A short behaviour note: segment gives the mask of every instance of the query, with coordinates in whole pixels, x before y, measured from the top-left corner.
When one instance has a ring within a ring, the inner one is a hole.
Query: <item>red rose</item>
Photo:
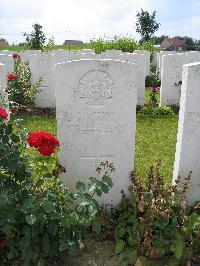
[[[0,242],[0,248],[2,248],[2,249],[6,247],[7,243],[7,241],[3,239],[1,239]]]
[[[12,74],[8,74],[7,77],[8,80],[16,79],[18,77],[16,75],[11,73]]]
[[[36,132],[29,134],[28,138],[28,142],[31,147],[35,147],[40,153],[46,156],[50,156],[51,154],[55,152],[55,148],[59,146],[59,142],[58,139],[49,133],[43,132],[44,131],[39,131],[37,132]]]
[[[50,145],[42,145],[38,147],[38,151],[42,154],[48,156],[50,156],[53,152],[54,154],[54,150],[55,148]]]
[[[7,120],[8,118],[8,114],[4,108],[0,107],[0,117]]]
[[[20,59],[20,55],[18,53],[14,53],[13,55],[13,59]]]

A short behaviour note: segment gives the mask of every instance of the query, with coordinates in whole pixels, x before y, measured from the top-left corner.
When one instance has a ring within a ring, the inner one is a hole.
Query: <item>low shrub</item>
[[[160,89],[160,87],[151,87],[150,90],[151,90],[150,92],[150,96],[149,103],[152,105],[156,106],[158,104],[158,100]]]
[[[141,108],[138,112],[138,114],[148,116],[148,115],[153,116],[171,116],[176,114],[172,111],[171,107],[167,106],[162,106],[164,107],[145,107]]]
[[[146,77],[145,82],[145,87],[160,87],[160,83],[161,85],[160,81],[154,73],[153,75],[149,76]]]
[[[132,52],[138,49],[138,45],[134,38],[129,37],[125,37],[115,36],[114,38],[110,40],[106,40],[101,38],[95,39],[97,40],[92,40],[89,44],[90,47],[95,50],[96,53],[98,54],[107,50],[115,49],[116,50],[120,50],[123,52]]]
[[[180,106],[178,105],[170,105],[171,110],[176,114],[180,113],[179,112]]]
[[[29,67],[29,63],[25,61],[21,61],[20,57],[15,53],[14,55],[13,53],[14,65],[14,73],[11,73],[7,75],[7,87],[8,97],[9,101],[15,103],[13,104],[23,106],[34,105],[35,103],[35,96],[38,91],[38,90],[42,83],[42,76],[35,84],[31,84],[31,72]]]
[[[75,192],[71,193],[67,187],[61,181],[59,175],[65,171],[65,168],[59,164],[56,152],[59,148],[59,142],[57,138],[46,132],[35,132],[28,135],[27,131],[22,128],[20,122],[11,114],[10,120],[8,120],[8,115],[5,109],[1,107],[0,110],[0,217],[0,257],[0,261],[12,266],[15,262],[21,265],[49,265],[50,261],[56,260],[60,266],[61,253],[65,252],[68,256],[74,254],[77,250],[83,246],[83,241],[92,230],[99,232],[101,225],[96,218],[97,214],[101,209],[94,197],[107,193],[112,186],[111,174],[115,170],[113,165],[107,162],[102,162],[96,169],[98,177],[90,177],[87,183],[77,182]]]
[[[138,265],[177,265],[184,266],[194,255],[199,255],[200,247],[200,216],[197,210],[200,204],[194,208],[188,209],[185,196],[190,179],[191,173],[185,178],[184,186],[179,189],[180,177],[176,179],[176,184],[168,187],[165,186],[163,177],[160,173],[160,163],[155,167],[151,167],[147,180],[147,182],[143,182],[134,170],[131,175],[130,198],[122,192],[122,199],[114,214],[114,218],[116,223],[115,230],[116,244],[115,251],[119,256],[119,260],[128,263],[134,263],[137,261]],[[147,258],[148,264],[141,263],[142,258]]]

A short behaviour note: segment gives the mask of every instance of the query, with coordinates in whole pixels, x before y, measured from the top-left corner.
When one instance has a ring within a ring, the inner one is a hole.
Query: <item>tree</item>
[[[24,33],[24,35],[26,38],[27,43],[29,48],[35,50],[42,50],[45,42],[46,38],[42,30],[42,26],[40,24],[36,23],[31,26],[35,29],[29,34]]]
[[[152,11],[154,12],[151,14],[147,11],[144,11],[142,8],[140,12],[137,12],[136,19],[137,17],[136,26],[136,32],[138,32],[141,36],[145,42],[149,40],[158,29],[159,29],[160,23],[157,23],[155,19],[156,13],[156,11]]]

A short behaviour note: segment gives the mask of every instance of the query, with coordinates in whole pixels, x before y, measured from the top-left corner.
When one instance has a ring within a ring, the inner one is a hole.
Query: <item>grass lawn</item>
[[[22,116],[23,120],[24,127],[28,129],[28,131],[32,132],[37,131],[45,131],[54,135],[56,135],[56,120],[55,118],[38,116],[33,116],[29,117],[25,116],[26,117]]]
[[[137,115],[136,145],[135,150],[135,165],[141,176],[145,177],[148,172],[150,166],[160,159],[162,160],[162,172],[166,179],[166,183],[170,183],[172,177],[173,165],[175,153],[176,138],[177,130],[178,116],[160,117],[156,117]],[[33,117],[23,117],[24,121],[24,125],[30,132],[41,130],[46,131],[55,135],[56,135],[56,119],[47,117],[31,116]]]
[[[136,168],[139,172],[142,177],[146,177],[150,166],[160,159],[162,163],[162,173],[165,177],[168,184],[171,182],[175,154],[176,138],[177,132],[178,116],[158,117],[144,116],[138,115],[137,118],[136,141],[135,150],[135,164]]]

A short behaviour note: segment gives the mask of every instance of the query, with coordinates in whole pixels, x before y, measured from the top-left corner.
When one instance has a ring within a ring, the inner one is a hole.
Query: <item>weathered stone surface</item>
[[[162,51],[158,54],[158,58],[157,73],[158,77],[161,78],[162,64],[162,62],[163,58],[162,60],[163,55],[175,54],[177,52],[173,51]]]
[[[158,61],[158,53],[154,52],[153,55],[152,60],[152,64],[157,67]]]
[[[177,139],[175,161],[174,166],[173,183],[177,176],[181,176],[181,182],[183,179],[191,169],[192,172],[192,176],[187,195],[187,198],[191,204],[200,200],[200,165],[199,161],[200,155],[200,63],[191,63],[193,64],[184,65],[183,70],[183,79],[181,96],[179,117],[178,132]]]
[[[122,54],[122,51],[120,50],[116,50],[112,49],[110,50],[106,50],[106,51],[101,53],[100,56],[102,59],[106,59],[110,58],[116,60],[117,60],[120,54]]]
[[[5,90],[7,86],[7,74],[12,73],[14,70],[14,61],[12,57],[12,54],[0,54],[0,95],[1,99],[7,99],[7,93],[6,95]]]
[[[129,181],[129,172],[133,169],[134,155],[134,141],[136,121],[136,113],[137,91],[136,85],[137,71],[134,64],[112,60],[84,60],[84,59],[56,65],[55,69],[56,87],[56,106],[58,133],[58,137],[61,142],[61,150],[60,155],[61,163],[65,166],[67,171],[62,180],[71,188],[75,188],[75,183],[79,180],[85,180],[95,175],[96,166],[102,161],[107,160],[114,163],[116,170],[113,179],[114,185],[110,193],[99,199],[99,202],[107,204],[114,204],[118,203],[121,197],[121,190],[128,191]]]
[[[36,82],[42,77],[42,84],[40,88],[39,86],[39,91],[36,96],[36,106],[41,107],[55,107],[55,94],[54,85],[53,66],[51,61],[52,59],[51,54],[47,52],[43,52],[41,53],[31,54],[29,58],[29,65],[31,72],[31,80],[32,84]]]
[[[35,54],[40,55],[41,54],[41,50],[27,50],[23,51],[19,51],[21,52],[19,53],[21,58],[21,60],[25,61],[29,61],[30,60],[30,56],[33,55],[37,55]]]
[[[150,52],[146,50],[138,50],[134,51],[140,54],[143,54],[145,57],[145,64],[146,72],[146,76],[149,76],[150,74]]]
[[[187,64],[191,63],[200,62],[200,52],[196,51],[189,51],[191,52],[186,52],[186,62]]]
[[[4,92],[6,84],[5,75],[5,65],[0,63],[0,100],[4,98]]]
[[[5,72],[6,74],[11,73],[14,71],[14,61],[11,54],[8,54],[10,55],[0,53],[0,63],[4,64],[5,66]]]
[[[133,63],[137,65],[138,72],[137,79],[137,105],[143,106],[144,105],[145,97],[145,80],[147,69],[146,70],[147,60],[147,55],[141,52],[142,53],[123,53],[119,50],[109,50],[105,52],[100,54],[99,56],[102,58],[107,59],[112,59],[129,62]]]
[[[146,58],[145,54],[131,53],[122,53],[119,58],[121,59],[119,60],[130,62],[136,64],[138,69],[137,80],[137,105],[142,106],[144,105],[145,99],[145,85],[146,71],[145,67],[147,58]]]
[[[182,74],[183,65],[185,64],[186,60],[186,58],[185,53],[176,53],[178,54],[173,54],[163,55],[162,58],[161,82],[160,95],[160,106],[171,105],[179,105],[180,101],[181,92]]]

